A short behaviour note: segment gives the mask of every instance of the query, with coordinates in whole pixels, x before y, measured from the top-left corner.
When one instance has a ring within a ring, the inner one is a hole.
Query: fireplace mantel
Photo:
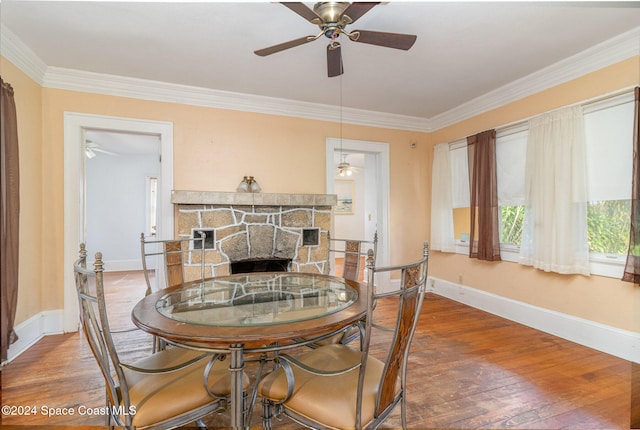
[[[182,205],[242,205],[265,206],[285,206],[302,207],[325,206],[336,206],[338,197],[334,194],[296,194],[274,193],[247,193],[227,192],[172,190],[171,203]]]

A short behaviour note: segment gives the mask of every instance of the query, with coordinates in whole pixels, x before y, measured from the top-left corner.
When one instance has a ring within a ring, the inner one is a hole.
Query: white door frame
[[[68,332],[77,331],[79,326],[78,306],[72,265],[78,257],[79,244],[85,240],[85,153],[84,131],[88,129],[94,129],[159,135],[161,148],[161,185],[158,198],[159,219],[158,232],[173,235],[173,209],[170,198],[173,187],[173,123],[167,122],[69,112],[64,112],[64,288],[63,331]]]
[[[335,163],[334,153],[342,149],[347,151],[365,153],[375,155],[377,166],[378,180],[379,180],[377,192],[378,228],[378,239],[376,265],[381,266],[389,265],[390,258],[389,225],[389,185],[390,181],[389,162],[389,145],[385,143],[355,140],[348,140],[336,138],[326,138],[326,188],[328,194],[334,194],[334,179],[337,166]]]

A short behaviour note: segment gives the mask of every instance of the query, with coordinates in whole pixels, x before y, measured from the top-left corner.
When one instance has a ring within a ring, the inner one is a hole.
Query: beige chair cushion
[[[207,392],[204,387],[204,369],[209,360],[209,356],[183,369],[163,374],[147,374],[125,369],[125,376],[129,385],[130,404],[136,407],[136,413],[133,418],[132,424],[137,427],[142,427],[161,422],[206,405],[214,400]],[[189,360],[202,354],[201,352],[192,351],[179,348],[171,348],[134,362],[133,366],[149,369],[170,367]],[[209,385],[212,392],[221,396],[228,396],[230,392],[230,373],[226,362],[217,361],[212,368],[209,379]],[[249,386],[249,379],[245,374],[243,384],[245,388]]]
[[[295,384],[294,394],[285,404],[287,408],[300,415],[321,423],[323,427],[341,429],[350,429],[355,428],[356,398],[359,368],[345,374],[333,376],[316,376],[293,365]],[[322,346],[296,358],[310,367],[325,370],[339,370],[358,364],[361,359],[361,352],[340,344]],[[373,419],[376,397],[384,366],[382,362],[372,357],[368,357],[362,404],[362,426],[366,425]],[[287,391],[287,381],[283,370],[279,368],[267,376],[260,382],[258,390],[260,395],[273,401],[280,401],[285,398]]]
[[[350,326],[345,332],[341,332],[334,335],[326,339],[315,342],[315,345],[320,346],[332,344],[343,343],[343,339],[347,339],[359,334],[359,328],[356,326]]]

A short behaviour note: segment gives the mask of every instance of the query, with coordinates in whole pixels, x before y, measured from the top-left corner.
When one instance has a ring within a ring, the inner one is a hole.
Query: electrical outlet
[[[458,278],[458,282],[459,284],[463,284],[463,275],[461,274],[459,274]]]

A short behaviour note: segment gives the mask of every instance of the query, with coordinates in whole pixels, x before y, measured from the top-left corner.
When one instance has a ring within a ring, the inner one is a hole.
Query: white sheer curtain
[[[433,250],[439,250],[445,252],[455,252],[455,243],[453,223],[453,208],[452,203],[451,180],[450,151],[448,143],[443,143],[435,146],[434,151],[434,157],[432,173],[432,194],[431,217],[431,239],[430,248]]]
[[[581,106],[575,106],[544,114],[530,120],[525,171],[525,216],[523,236],[520,254],[520,263],[532,266],[541,270],[567,274],[573,273],[586,275],[590,274],[587,229],[586,150],[584,136],[583,114]]]

